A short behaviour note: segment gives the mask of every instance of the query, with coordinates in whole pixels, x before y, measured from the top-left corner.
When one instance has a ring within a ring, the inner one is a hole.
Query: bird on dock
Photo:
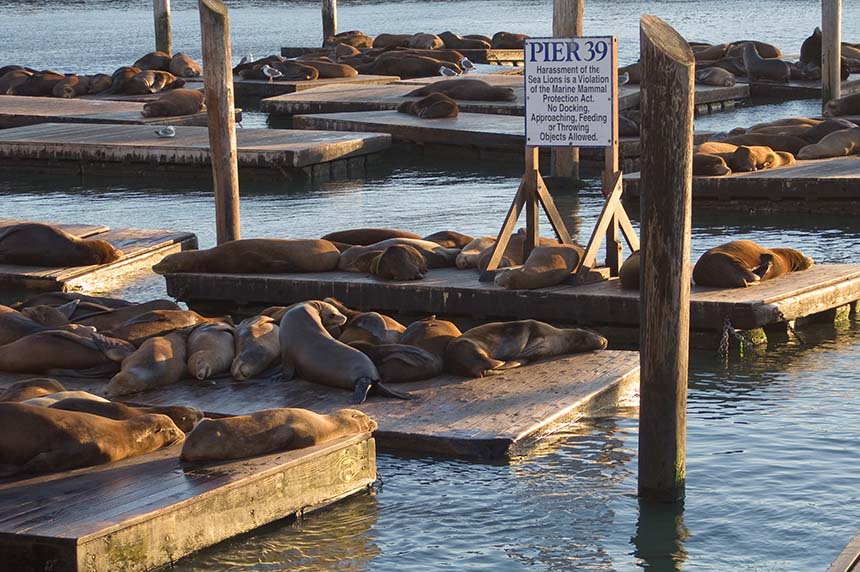
[[[466,57],[462,57],[458,64],[463,68],[465,74],[473,70],[477,67]]]
[[[254,57],[250,49],[247,54],[241,58],[241,59],[238,65],[242,66],[241,65],[254,61]]]
[[[450,77],[459,75],[456,71],[450,68],[443,66],[442,65],[439,69],[439,73],[440,75]]]
[[[624,85],[628,83],[630,78],[629,73],[630,72],[625,71],[625,72],[619,75],[618,78],[618,84],[619,86]]]
[[[284,75],[281,71],[266,64],[262,66],[261,70],[264,75],[270,79],[267,80],[271,83],[275,79],[282,77]]]
[[[176,129],[172,126],[166,126],[159,129],[155,130],[155,134],[160,138],[171,138],[176,136]]]

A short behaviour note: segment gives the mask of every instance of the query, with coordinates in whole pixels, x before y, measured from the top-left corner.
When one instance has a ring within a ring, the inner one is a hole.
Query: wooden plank
[[[103,162],[148,163],[205,167],[210,166],[208,130],[201,127],[177,127],[175,138],[158,138],[150,127],[129,125],[46,124],[16,128],[0,131],[0,158],[8,158],[50,161],[78,161],[97,160]],[[237,133],[239,167],[278,169],[289,168],[296,169],[345,158],[361,156],[387,149],[390,145],[390,136],[376,133],[336,133],[324,131],[258,129],[241,129]]]
[[[827,572],[858,572],[860,569],[860,533],[856,533],[852,538],[846,547],[827,569]]]
[[[242,79],[234,75],[233,84],[236,97],[271,97],[316,88],[321,86],[338,85],[344,87],[360,85],[382,85],[394,82],[401,79],[397,76],[390,76],[363,74],[347,78],[329,78],[313,80],[280,81],[254,80]],[[186,85],[191,88],[202,88],[205,82],[203,78],[187,78]]]
[[[810,81],[792,80],[786,83],[755,82],[749,85],[750,96],[754,97],[808,99],[821,98],[821,81]],[[855,73],[842,82],[841,93],[844,96],[860,92],[860,74]],[[738,77],[738,85],[744,85],[746,78]]]
[[[181,444],[121,462],[57,474],[40,476],[0,485],[0,515],[20,511],[22,506],[33,507],[25,517],[0,521],[0,559],[16,563],[16,570],[44,570],[50,560],[52,570],[82,571],[87,570],[144,571],[169,563],[187,554],[284,517],[305,513],[366,489],[376,478],[374,440],[366,433],[308,448],[229,462],[185,466],[177,459]]]

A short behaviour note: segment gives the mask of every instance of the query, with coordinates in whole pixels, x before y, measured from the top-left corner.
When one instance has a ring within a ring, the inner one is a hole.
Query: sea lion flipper
[[[295,366],[291,363],[284,359],[282,363],[282,375],[283,381],[291,381],[295,376]]]
[[[58,306],[56,306],[56,310],[60,312],[67,320],[71,320],[80,303],[80,299],[74,299],[69,302]]]
[[[57,368],[46,370],[46,374],[59,377],[85,378],[92,379],[102,379],[106,377],[111,377],[117,373],[120,369],[120,363],[111,361],[113,362],[83,369],[71,369]]]
[[[410,394],[405,392],[401,392],[393,390],[384,385],[380,382],[371,385],[374,392],[382,396],[396,398],[406,400],[411,400],[415,398],[414,396]]]
[[[356,404],[360,404],[365,402],[370,391],[373,386],[373,381],[367,378],[361,378],[355,382],[353,395],[352,399],[352,403]]]
[[[115,362],[121,362],[135,351],[135,347],[130,342],[116,338],[106,336],[95,332],[91,334],[91,338],[94,342],[97,348],[108,358]]]

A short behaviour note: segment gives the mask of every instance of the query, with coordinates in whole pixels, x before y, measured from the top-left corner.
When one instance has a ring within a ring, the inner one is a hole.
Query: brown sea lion
[[[74,98],[89,93],[91,80],[89,76],[70,75],[55,84],[52,90],[53,97],[68,98]]]
[[[710,67],[695,71],[695,82],[705,85],[730,87],[735,85],[736,81],[735,75],[725,69],[714,67]]]
[[[459,74],[463,71],[457,64],[433,58],[406,53],[392,52],[386,57],[379,57],[371,63],[355,66],[360,73],[378,75],[395,75],[405,79],[425,77],[432,77],[440,75],[441,68],[448,68]]]
[[[747,130],[753,132],[766,127],[770,127],[803,126],[814,126],[820,124],[822,120],[805,117],[789,117],[755,124]]]
[[[353,245],[359,245],[363,246],[377,243],[392,238],[405,238],[420,239],[421,237],[414,233],[400,230],[380,228],[359,228],[332,232],[321,237],[321,240],[325,240]]]
[[[473,268],[477,267],[479,259],[482,253],[495,244],[496,240],[496,236],[484,236],[473,239],[470,243],[463,246],[455,261],[456,268],[463,270],[469,268]]]
[[[808,269],[813,265],[813,260],[797,250],[789,248],[781,248],[767,249],[749,240],[737,240],[710,249],[703,254],[695,264],[692,277],[696,284],[703,286],[727,288],[735,288],[748,286],[792,272]]]
[[[241,72],[255,68],[260,68],[264,65],[268,65],[272,66],[288,61],[284,57],[277,55],[271,55],[259,59],[248,61],[239,64],[232,69],[234,75],[241,75]]]
[[[136,67],[143,71],[149,70],[158,71],[169,71],[171,60],[171,56],[165,52],[159,51],[153,51],[141,57],[132,64],[132,67]]]
[[[362,312],[350,319],[348,323],[344,322],[343,330],[338,340],[347,345],[359,341],[375,344],[390,344],[398,342],[406,327],[391,317],[374,312]]]
[[[14,93],[16,87],[25,83],[34,73],[24,70],[11,70],[0,76],[0,95],[5,95]]]
[[[318,74],[318,78],[322,79],[331,78],[346,78],[358,76],[358,71],[351,66],[344,64],[317,59],[311,60],[302,60],[302,65],[308,66],[317,70]]]
[[[362,32],[355,30],[344,32],[342,32],[324,39],[323,46],[336,46],[342,44],[361,49],[371,48],[373,45],[373,38]]]
[[[336,61],[339,61],[343,58],[348,58],[358,56],[360,56],[361,52],[358,48],[352,46],[344,43],[340,43],[333,47],[329,52]],[[344,61],[339,63],[345,63]]]
[[[693,176],[723,176],[731,174],[732,170],[728,166],[725,159],[718,155],[713,155],[705,153],[694,153],[693,158]]]
[[[524,49],[524,41],[530,38],[530,36],[523,34],[512,33],[501,31],[493,35],[491,42],[491,47],[494,49]]]
[[[366,260],[366,265],[362,264],[361,257],[375,251],[383,252],[389,246],[400,244],[412,246],[420,252],[426,260],[428,268],[440,268],[453,266],[460,249],[449,249],[432,242],[419,239],[393,238],[364,246],[354,246],[341,253],[337,266],[339,270],[358,272],[365,272],[369,270],[370,260]]]
[[[163,337],[159,336],[146,339],[135,352],[123,360],[120,372],[115,375],[106,386],[104,390],[105,395],[111,398],[176,383],[181,380],[186,371],[186,352],[187,334],[176,331]]]
[[[776,82],[787,83],[790,79],[791,74],[790,67],[787,63],[776,56],[772,59],[765,58],[759,55],[753,43],[748,43],[744,46],[743,53],[743,59],[745,68],[750,82],[759,81],[763,80]]]
[[[418,88],[404,95],[404,97],[421,97],[436,93],[442,93],[454,99],[465,100],[504,101],[516,101],[517,97],[512,88],[493,86],[484,81],[476,79],[462,79],[458,78],[435,82]]]
[[[498,286],[508,289],[533,289],[546,287],[559,284],[569,277],[571,273],[578,265],[584,252],[581,246],[560,244],[555,246],[539,246],[533,249],[521,267],[502,270],[495,276],[494,283]]]
[[[280,239],[243,239],[227,242],[206,250],[177,252],[166,257],[152,268],[156,273],[165,274],[185,272],[200,273],[244,273],[248,274],[271,273],[323,272],[336,269],[341,252],[328,240]]]
[[[860,93],[853,94],[830,100],[824,105],[823,114],[826,117],[834,117],[848,115],[860,115]]]
[[[47,292],[35,296],[18,305],[17,309],[41,305],[62,305],[76,300],[80,302],[78,308],[82,308],[85,305],[92,305],[110,308],[120,308],[134,305],[134,303],[126,300],[111,297],[95,296],[85,294],[78,292]]]
[[[439,37],[434,34],[424,33],[416,33],[409,38],[408,45],[409,48],[422,49],[429,49],[433,50],[445,47],[444,41]]]
[[[147,70],[135,75],[125,83],[125,93],[132,94],[153,94],[162,91],[181,87],[185,85],[185,80],[165,71]]]
[[[384,52],[378,55],[376,59],[383,59],[391,57],[398,57],[404,55],[409,55],[426,57],[451,63],[456,64],[458,69],[460,69],[460,63],[464,56],[462,53],[456,50],[440,49],[434,49],[396,48],[396,49]]]
[[[279,63],[274,63],[269,66],[281,73],[280,77],[274,78],[275,81],[306,81],[315,80],[320,77],[320,73],[316,68],[298,61],[289,60]],[[259,65],[243,71],[238,74],[244,79],[255,79],[273,81],[263,71],[263,65]]]
[[[167,70],[175,76],[183,78],[198,77],[202,75],[202,71],[201,66],[190,57],[182,52],[178,52],[171,57]]]
[[[455,231],[448,230],[444,231],[438,231],[422,238],[422,240],[433,242],[447,248],[457,248],[461,249],[474,240],[474,237],[457,232]]]
[[[796,155],[800,149],[807,145],[806,141],[800,137],[785,135],[779,135],[760,133],[747,133],[747,134],[732,136],[725,138],[721,143],[732,144],[738,146],[765,146],[769,147],[775,151],[786,151]]]
[[[450,342],[463,334],[454,323],[449,321],[438,319],[434,316],[412,322],[400,336],[399,343],[418,347],[438,356],[440,360],[444,358],[444,352]]]
[[[23,223],[0,228],[0,264],[55,267],[82,266],[111,263],[121,258],[123,253],[106,241],[97,239],[80,239],[56,227],[40,223]]]
[[[622,288],[628,290],[640,290],[640,251],[636,250],[623,263],[619,271],[619,281]]]
[[[851,155],[860,153],[860,127],[856,127],[849,129],[845,129],[833,132],[823,137],[818,143],[805,146],[797,153],[797,159],[805,160],[810,159],[818,159]]]
[[[800,50],[799,61],[806,64],[813,64],[820,67],[822,60],[822,32],[820,28],[816,27],[811,35],[804,40]]]
[[[139,68],[131,66],[125,66],[119,68],[112,73],[112,85],[105,93],[114,94],[125,93],[128,82],[139,73],[143,71]]]
[[[205,107],[205,97],[203,91],[179,88],[180,89],[171,90],[161,95],[157,100],[145,103],[141,115],[144,117],[165,117],[191,115],[201,112]]]
[[[487,50],[491,48],[491,44],[483,40],[466,38],[448,31],[438,34],[438,36],[444,44],[445,48],[457,50],[464,49],[476,49]]]
[[[786,166],[790,166],[796,164],[796,160],[793,154],[786,152],[780,151],[776,151],[777,160],[773,163],[772,168],[774,168]]]
[[[56,472],[111,462],[147,453],[181,441],[185,436],[168,416],[151,414],[124,421],[118,421],[84,413],[12,403],[0,404],[0,462],[4,474]]]
[[[191,310],[153,310],[133,317],[108,330],[104,331],[105,335],[129,341],[136,347],[140,347],[144,342],[150,338],[158,336],[164,336],[176,330],[197,326],[201,324],[219,322],[220,320],[206,318]]]
[[[753,129],[748,129],[746,133],[751,134],[755,133],[768,134],[789,135],[792,136],[800,137],[806,140],[805,134],[813,127],[810,125],[784,125],[782,126],[764,126]]]
[[[187,367],[189,373],[198,380],[203,380],[229,371],[235,356],[235,347],[233,327],[224,323],[211,323],[197,326],[188,337],[187,344],[187,352],[188,356]]]
[[[521,228],[519,231],[511,236],[500,263],[499,268],[521,265],[525,263],[525,229]],[[479,256],[477,260],[477,268],[482,271],[486,270],[494,251],[493,246],[484,250]],[[559,244],[557,240],[543,237],[539,237],[539,242],[535,247],[546,246],[556,246]]]
[[[158,414],[165,415],[171,419],[182,432],[187,433],[193,429],[196,423],[202,419],[203,414],[199,409],[183,406],[161,406],[131,407],[120,403],[103,400],[99,401],[79,398],[66,398],[51,404],[48,408],[69,411],[74,411],[86,413],[115,420],[126,420],[149,414]]]
[[[398,106],[397,111],[402,113],[411,114],[423,119],[429,119],[452,118],[457,117],[459,113],[459,109],[455,101],[443,93],[433,93],[417,101],[407,101],[402,103]]]
[[[0,402],[19,402],[63,391],[65,391],[65,387],[57,380],[52,378],[33,378],[20,381],[13,384],[4,390],[0,391]]]
[[[699,65],[703,68],[710,67],[721,68],[731,73],[737,77],[740,76],[746,76],[747,74],[746,68],[742,57],[727,57],[711,62],[703,62]]]
[[[100,94],[110,89],[113,83],[112,77],[106,74],[99,73],[88,76],[89,78],[89,85],[88,94]]]
[[[235,331],[235,357],[231,366],[231,374],[234,379],[241,381],[253,378],[273,367],[280,356],[279,328],[278,323],[270,317],[261,315],[246,319],[239,324]]]
[[[717,45],[707,45],[691,46],[694,56],[697,61],[711,61],[723,58],[730,47],[730,44],[719,44]]]
[[[70,331],[74,331],[80,329],[84,329],[77,326],[56,326],[46,325],[36,321],[21,312],[6,306],[0,305],[0,346],[8,344],[26,336],[37,333],[54,329],[60,329]]]
[[[157,310],[182,310],[177,304],[169,300],[161,299],[157,299],[146,302],[110,309],[98,312],[80,313],[76,310],[76,314],[72,316],[74,320],[82,325],[95,327],[97,331],[109,330],[118,326],[126,321],[146,313]]]
[[[57,306],[51,306],[47,305],[35,306],[21,309],[21,313],[34,321],[46,326],[56,327],[70,325],[70,320],[76,309],[79,302],[75,301],[68,304]]]
[[[281,451],[298,449],[308,447],[351,435],[373,432],[377,427],[377,423],[361,411],[350,409],[341,409],[325,416],[305,409],[282,408],[259,411],[246,415],[202,420],[187,437],[180,455],[181,460],[188,462],[218,461],[256,456]]]
[[[47,97],[52,96],[54,87],[60,82],[65,79],[65,75],[48,70],[44,70],[33,74],[24,81],[16,84],[13,88],[9,89],[8,93],[12,95],[25,96],[38,96]]]
[[[21,402],[32,406],[48,407],[56,403],[65,399],[73,399],[89,400],[97,402],[109,402],[104,398],[99,396],[85,391],[69,390],[64,390],[57,392],[33,398]]]
[[[729,162],[733,171],[738,172],[747,172],[765,169],[772,168],[778,159],[775,153],[771,148],[764,146],[739,146],[733,154]]]
[[[825,136],[833,132],[857,127],[857,125],[847,119],[831,118],[807,129],[801,136],[802,138],[810,143],[817,143]]]
[[[103,366],[110,366],[121,361],[133,352],[133,346],[127,342],[91,332],[78,333],[58,330],[47,330],[25,336],[13,342],[0,346],[0,371],[28,373],[33,372],[46,372],[60,369],[83,370]]]
[[[409,43],[412,36],[411,34],[392,34],[384,33],[376,36],[373,40],[372,48],[409,47]]]
[[[382,385],[380,376],[372,361],[363,353],[333,338],[327,331],[323,323],[338,320],[345,322],[346,318],[333,305],[320,301],[309,301],[292,308],[281,321],[279,335],[284,379],[291,380],[295,376],[315,383],[352,390],[354,403],[363,403],[370,391],[385,396],[406,398],[410,396],[394,392]]]
[[[474,378],[550,356],[606,349],[607,339],[590,331],[579,329],[560,329],[536,320],[523,320],[509,322],[494,322],[470,329],[448,344],[445,355],[446,367],[455,373]]]
[[[730,42],[730,47],[726,53],[726,57],[742,57],[745,50],[745,45],[753,45],[756,51],[762,58],[773,59],[782,57],[782,53],[778,47],[768,43],[752,40],[741,40],[739,41]]]
[[[371,261],[369,272],[373,275],[386,280],[418,280],[423,278],[428,271],[427,262],[421,252],[409,245],[393,245],[388,247]]]

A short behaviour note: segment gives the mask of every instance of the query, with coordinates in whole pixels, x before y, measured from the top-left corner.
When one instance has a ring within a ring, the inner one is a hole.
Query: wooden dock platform
[[[761,97],[785,99],[813,99],[821,97],[821,81],[810,81],[792,80],[787,83],[765,82],[756,82],[749,84],[750,96],[755,97]],[[841,92],[842,96],[860,92],[860,74],[852,74],[849,78],[842,82]],[[746,78],[738,77],[739,85],[745,85]]]
[[[71,165],[73,170],[79,171],[82,165],[96,168],[119,169],[125,174],[141,174],[149,176],[156,170],[189,171],[198,176],[210,169],[208,129],[201,127],[177,127],[174,138],[158,138],[150,126],[73,124],[49,123],[0,131],[0,168],[15,169],[25,166],[37,167]],[[270,178],[273,172],[289,177],[307,175],[333,177],[347,174],[347,168],[363,173],[365,156],[390,148],[391,136],[379,133],[337,133],[329,131],[311,131],[244,128],[237,130],[238,162],[241,171],[251,174],[256,171]]]
[[[502,374],[472,379],[446,374],[427,380],[395,384],[397,389],[411,393],[415,399],[404,400],[372,396],[364,404],[352,405],[351,392],[298,380],[287,382],[272,379],[237,382],[230,380],[205,381],[184,380],[180,383],[126,396],[126,400],[139,404],[181,404],[193,406],[209,413],[233,415],[277,407],[299,407],[325,413],[346,407],[360,409],[377,421],[379,427],[374,436],[382,450],[412,454],[430,454],[489,460],[503,460],[514,454],[526,451],[536,440],[565,423],[609,409],[639,389],[639,352],[608,350],[554,358],[507,371]],[[60,378],[66,388],[84,389],[100,395],[106,380]],[[6,387],[23,376],[0,375],[0,388]]]
[[[242,79],[237,76],[233,79],[234,92],[237,97],[271,97],[311,89],[322,86],[333,85],[349,86],[360,85],[383,85],[399,80],[399,76],[386,76],[361,74],[355,77],[345,78],[330,78],[313,80],[291,81],[275,81]],[[186,87],[193,89],[204,87],[204,78],[186,78]]]
[[[860,155],[827,159],[798,161],[795,165],[744,173],[736,173],[719,177],[693,177],[693,204],[707,204],[708,208],[715,207],[725,210],[765,210],[775,212],[821,214],[860,214]],[[638,201],[640,173],[636,172],[624,175],[624,198]]]
[[[123,251],[123,255],[118,261],[104,265],[55,268],[33,267],[10,265],[0,265],[0,304],[7,305],[42,292],[57,291],[88,290],[103,288],[112,281],[120,279],[128,274],[149,268],[169,254],[186,249],[197,248],[197,237],[192,233],[128,228],[114,229],[105,226],[76,224],[55,224],[60,228],[80,238],[99,238],[107,241]],[[12,219],[0,219],[0,228],[28,221]]]
[[[280,519],[303,514],[365,490],[376,480],[375,446],[368,433],[298,450],[234,461],[193,466],[179,462],[180,444],[149,454],[105,465],[0,484],[0,558],[4,569],[17,572],[87,572],[91,571],[140,572],[168,565],[193,552]]]
[[[273,304],[283,304],[334,296],[350,307],[383,312],[425,315],[436,314],[451,318],[472,317],[483,321],[529,319],[592,327],[604,333],[612,342],[638,345],[639,293],[622,289],[617,279],[577,286],[564,285],[534,290],[508,290],[479,280],[477,270],[432,269],[423,280],[407,282],[384,281],[365,274],[341,272],[265,275],[175,274],[166,276],[168,294],[201,311],[213,313],[252,311]],[[738,330],[752,330],[833,310],[860,299],[860,265],[842,264],[816,264],[809,270],[790,274],[744,289],[691,288],[691,331],[703,333],[702,343],[711,348],[714,336],[722,332],[726,318]]]
[[[860,532],[857,532],[843,551],[833,562],[828,568],[826,572],[860,572]]]
[[[456,50],[471,61],[476,64],[510,65],[519,66],[523,65],[524,57],[522,49],[467,49],[465,50]],[[328,49],[317,47],[281,47],[281,57],[292,58],[311,53],[319,53]]]
[[[192,115],[173,117],[145,118],[141,116],[144,104],[140,102],[85,99],[69,99],[49,97],[1,96],[0,101],[0,129],[46,123],[80,123],[154,125],[180,125],[207,126],[207,114],[203,112]]]

